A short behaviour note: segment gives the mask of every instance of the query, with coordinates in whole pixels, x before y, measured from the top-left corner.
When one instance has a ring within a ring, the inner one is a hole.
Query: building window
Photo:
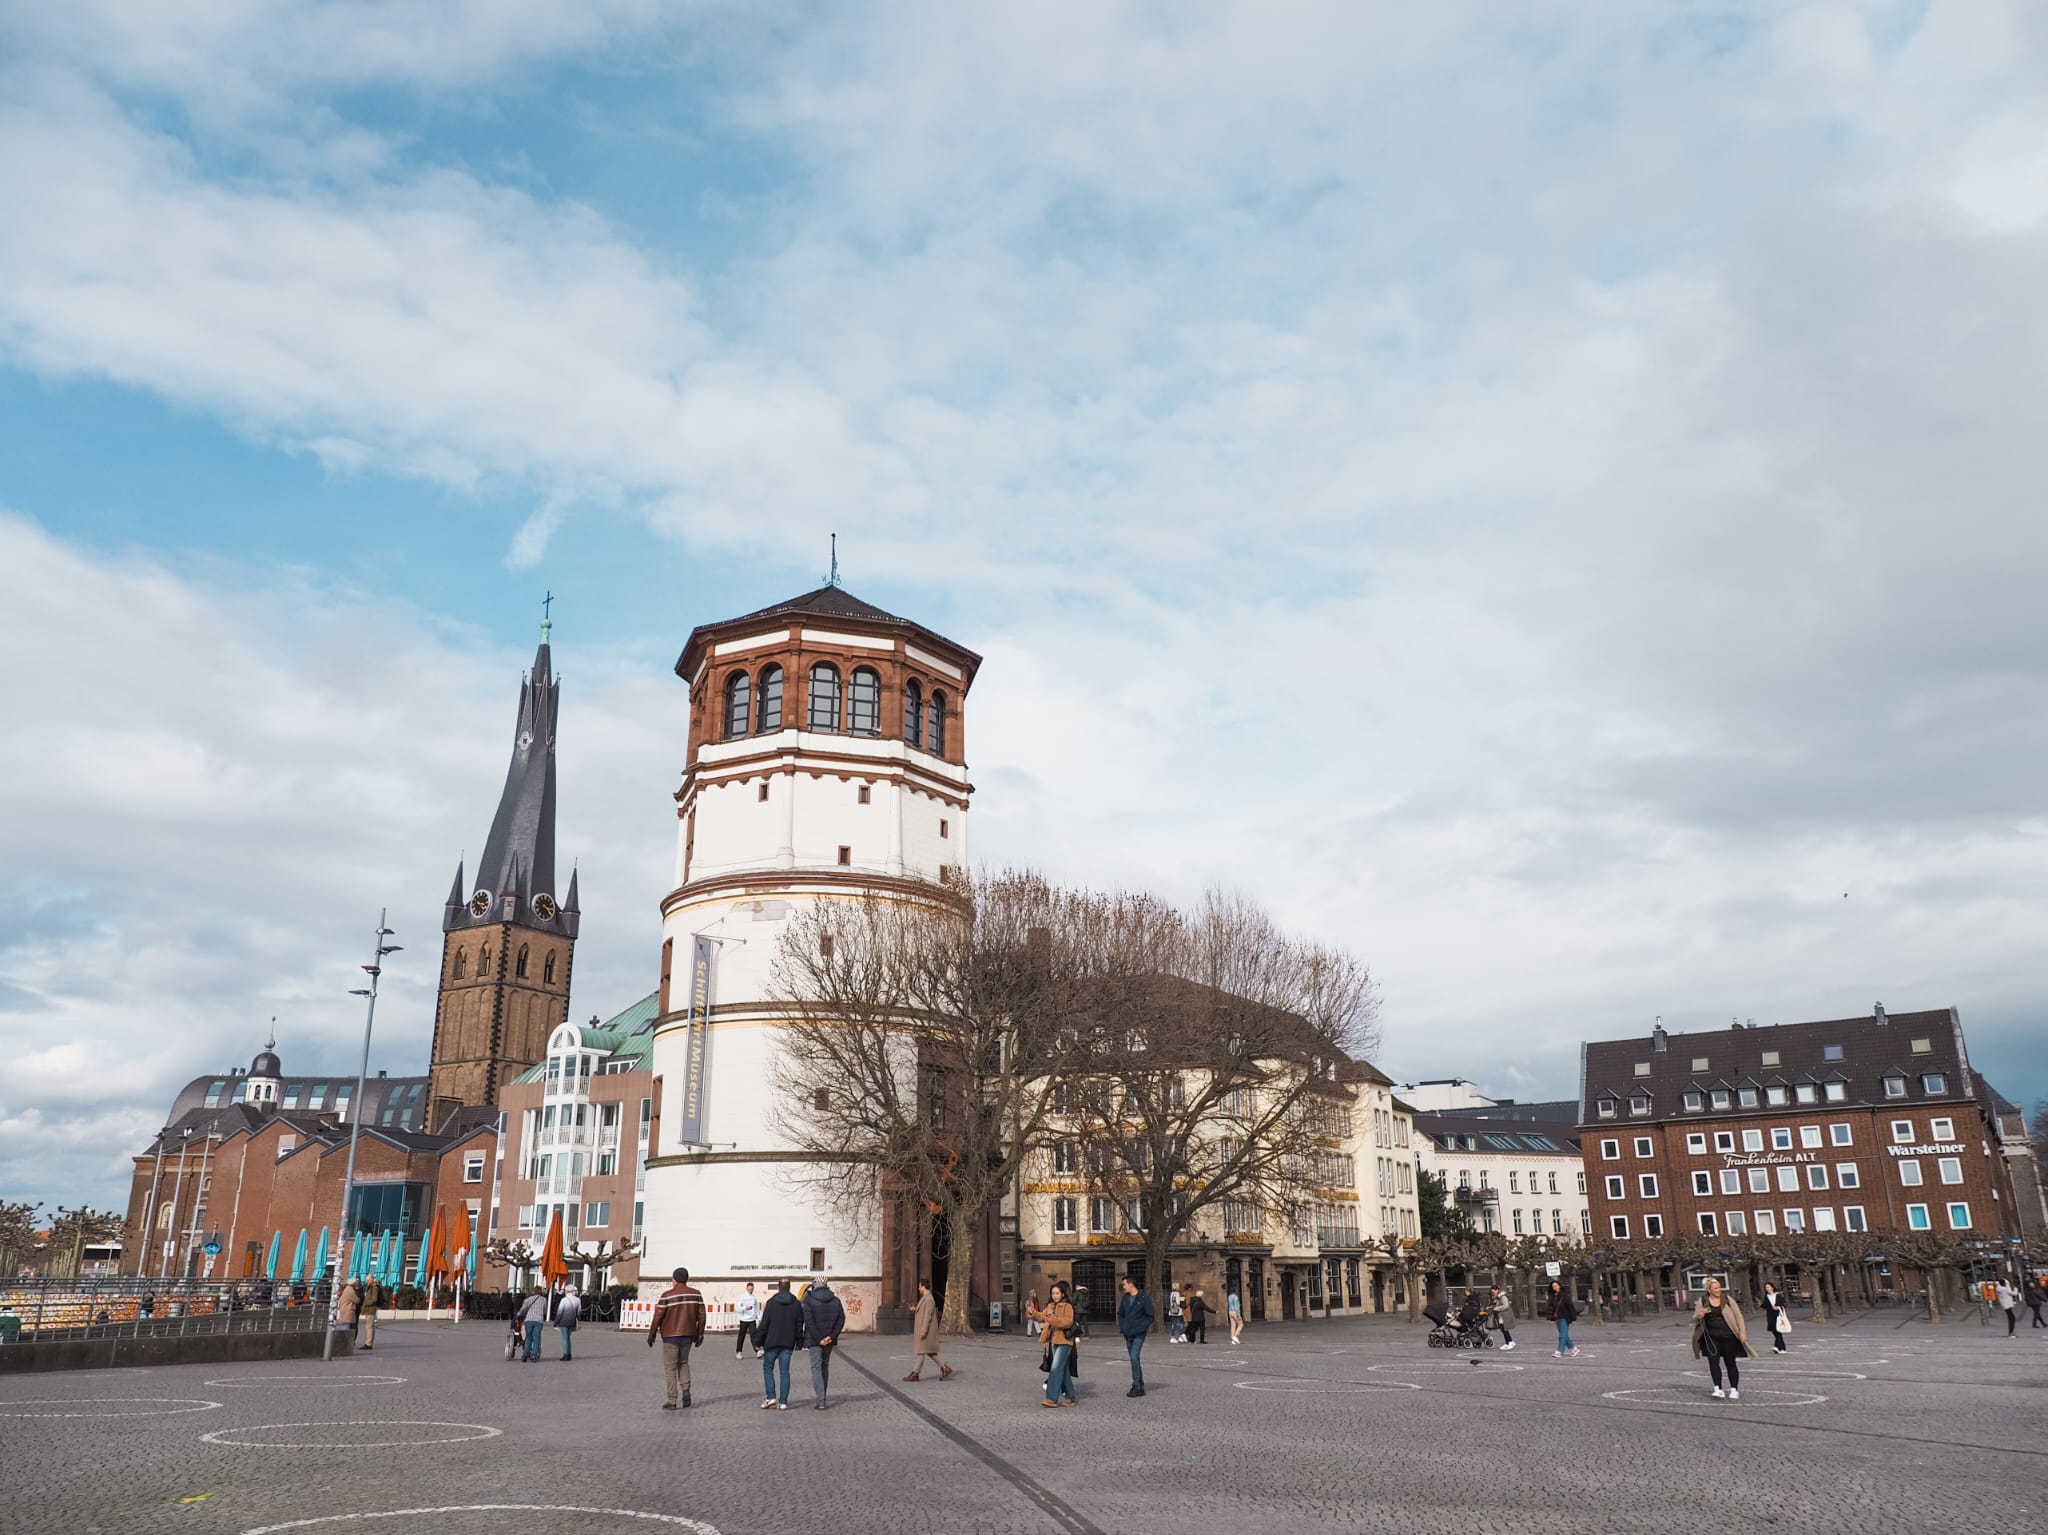
[[[1605,1187],[1606,1195],[1609,1199],[1618,1200],[1625,1198],[1625,1181],[1620,1175],[1611,1175],[1605,1178]]]
[[[528,973],[529,947],[523,944],[518,951],[515,974],[517,978],[522,979],[526,978]]]
[[[1590,1236],[1593,1229],[1589,1210],[1582,1209],[1580,1215],[1581,1235]],[[1553,1227],[1555,1232],[1562,1234],[1563,1229],[1560,1211],[1553,1210]]]
[[[1804,1210],[1796,1208],[1788,1208],[1783,1211],[1785,1229],[1788,1234],[1802,1233],[1806,1230]]]
[[[1841,1189],[1852,1189],[1860,1186],[1860,1176],[1857,1164],[1853,1162],[1835,1163],[1836,1184]]]
[[[1883,1078],[1884,1095],[1888,1098],[1895,1098],[1904,1097],[1907,1091],[1906,1080],[1902,1075],[1890,1074]]]
[[[1597,1115],[1602,1118],[1612,1118],[1616,1116],[1618,1104],[1616,1100],[1610,1097],[1602,1097],[1597,1104]]]
[[[1703,1112],[1705,1104],[1704,1094],[1697,1090],[1687,1090],[1683,1095],[1683,1105],[1686,1112]]]
[[[610,1225],[610,1201],[600,1201],[588,1203],[585,1210],[583,1224],[587,1228],[596,1227],[600,1228]]]
[[[1512,1229],[1514,1234],[1519,1235],[1524,1234],[1524,1211],[1518,1206],[1512,1212]]]
[[[1814,1191],[1826,1191],[1829,1186],[1828,1170],[1825,1164],[1809,1163],[1806,1167],[1806,1181],[1808,1189]]]
[[[1795,1165],[1781,1165],[1776,1168],[1777,1187],[1782,1192],[1794,1192],[1799,1188],[1799,1168]]]
[[[1072,1175],[1077,1169],[1076,1143],[1068,1138],[1053,1143],[1053,1161],[1054,1173],[1062,1175]]]
[[[1763,1134],[1760,1129],[1750,1128],[1742,1131],[1742,1144],[1744,1152],[1759,1152],[1763,1150]]]
[[[871,786],[863,784],[857,788],[857,803],[861,805],[867,805],[871,803]]]
[[[546,986],[554,984],[556,955],[552,951],[545,957],[543,969],[543,981]]]
[[[1927,1073],[1922,1075],[1921,1080],[1923,1092],[1929,1095],[1940,1095],[1946,1092],[1945,1081],[1945,1075],[1941,1073]]]
[[[1732,1107],[1732,1096],[1728,1089],[1714,1089],[1711,1094],[1712,1106],[1717,1111],[1725,1111]]]
[[[1893,1144],[1911,1144],[1914,1138],[1913,1122],[1909,1120],[1892,1120],[1890,1124],[1890,1138]]]
[[[1846,1206],[1842,1211],[1845,1231],[1855,1233],[1868,1231],[1863,1206]]]
[[[1952,1117],[1937,1117],[1929,1121],[1929,1140],[1944,1142],[1954,1140],[1954,1126]]]
[[[942,818],[939,823],[939,835],[942,840],[949,840],[949,820]]]
[[[1824,1097],[1829,1103],[1845,1102],[1847,1098],[1847,1084],[1840,1081],[1830,1081],[1824,1085]]]
[[[465,949],[457,949],[454,957],[451,975],[451,979],[459,981],[465,979],[467,966]],[[216,1100],[211,1095],[208,1100],[209,1107]],[[216,1093],[221,1084],[215,1084]]]
[[[1962,1230],[1969,1229],[1971,1225],[1968,1203],[1964,1202],[1952,1202],[1947,1205],[1948,1223],[1951,1229]]]
[[[1907,1204],[1908,1229],[1919,1231],[1931,1229],[1928,1206],[1924,1204]]]
[[[535,1229],[537,1222],[537,1206],[533,1204],[523,1204],[518,1207],[517,1216],[517,1223],[520,1229],[526,1230]]]
[[[1634,1155],[1639,1159],[1647,1159],[1653,1155],[1653,1143],[1651,1137],[1634,1137]]]
[[[1628,1218],[1623,1215],[1610,1216],[1610,1235],[1617,1239],[1626,1240],[1629,1235],[1629,1229]]]
[[[1725,1213],[1725,1233],[1731,1236],[1740,1236],[1747,1234],[1747,1217],[1745,1212],[1738,1210],[1730,1210]]]
[[[880,736],[880,677],[872,668],[859,667],[852,672],[848,694],[848,729],[853,735]]]
[[[903,734],[905,742],[913,747],[921,747],[923,736],[923,700],[921,686],[914,678],[906,682],[903,692]]]
[[[1761,1052],[1761,1065],[1768,1067],[1774,1067],[1781,1064],[1780,1052],[1773,1050]]]
[[[1800,1142],[1802,1147],[1808,1149],[1816,1149],[1822,1146],[1823,1140],[1821,1127],[1817,1125],[1802,1125],[1800,1129]]]
[[[936,689],[931,693],[927,709],[927,749],[933,754],[943,756],[946,750],[946,702],[944,693]]]
[[[1509,1175],[1509,1192],[1518,1194],[1520,1191],[1518,1171],[1510,1170]]]
[[[468,1184],[477,1184],[483,1182],[485,1158],[482,1153],[465,1154],[463,1181]]]
[[[1548,1191],[1553,1194],[1559,1193],[1557,1172],[1552,1171],[1548,1176]],[[1534,1174],[1532,1173],[1531,1183],[1533,1193]]]
[[[1619,1144],[1618,1139],[1604,1139],[1600,1142],[1602,1159],[1611,1160],[1619,1159]]]
[[[1053,1228],[1056,1234],[1071,1234],[1075,1233],[1076,1201],[1069,1197],[1060,1197],[1053,1200]]]
[[[1901,1185],[1912,1187],[1922,1186],[1923,1180],[1921,1166],[1917,1159],[1902,1159],[1897,1164]]]
[[[1663,1221],[1661,1215],[1655,1214],[1646,1214],[1644,1218],[1644,1237],[1649,1238],[1657,1238],[1663,1236]]]
[[[1579,1171],[1577,1175],[1577,1192],[1583,1196],[1587,1191],[1587,1176],[1583,1171]]]
[[[1714,1212],[1708,1211],[1702,1211],[1697,1213],[1697,1222],[1700,1233],[1712,1236],[1718,1234],[1717,1221]]]
[[[1818,1101],[1818,1089],[1816,1084],[1808,1082],[1795,1085],[1794,1093],[1796,1102],[1801,1105],[1812,1105]]]
[[[1725,1195],[1734,1195],[1741,1193],[1742,1177],[1740,1169],[1723,1169],[1719,1175],[1720,1191]]]
[[[1793,1144],[1792,1131],[1789,1127],[1774,1127],[1771,1131],[1771,1142],[1773,1150],[1790,1150]]]
[[[1099,1234],[1111,1233],[1114,1229],[1114,1205],[1110,1197],[1096,1196],[1090,1199],[1090,1233]]]
[[[1813,1211],[1813,1229],[1817,1232],[1832,1232],[1837,1229],[1835,1213],[1832,1207],[1816,1207]]]
[[[1786,1106],[1790,1100],[1787,1088],[1782,1085],[1772,1085],[1767,1087],[1765,1093],[1766,1103],[1770,1106]]]
[[[1717,1131],[1714,1135],[1715,1151],[1722,1153],[1732,1153],[1735,1148],[1735,1139],[1732,1131]]]
[[[1753,1193],[1767,1193],[1770,1188],[1770,1169],[1766,1167],[1751,1167],[1746,1170],[1749,1190]]]
[[[850,867],[852,862],[852,850],[850,845],[840,845],[837,850],[837,864],[841,867]]]
[[[770,782],[764,779],[757,785],[757,803],[767,803],[770,798]]]
[[[755,715],[755,729],[757,733],[778,732],[782,727],[784,673],[781,665],[769,665],[760,674]]]
[[[1851,1145],[1853,1141],[1853,1133],[1851,1125],[1844,1123],[1836,1123],[1829,1126],[1830,1140],[1831,1144],[1838,1147]]]
[[[748,732],[751,713],[751,683],[747,672],[738,671],[730,675],[725,685],[724,706],[725,719],[724,738],[729,741],[745,736]]]
[[[811,666],[809,678],[808,728],[814,731],[832,732],[839,730],[841,685],[838,669],[829,663],[819,662]]]
[[[1771,1236],[1776,1234],[1775,1216],[1771,1210],[1758,1210],[1754,1213],[1755,1229],[1758,1236]]]
[[[1759,1094],[1757,1089],[1752,1087],[1738,1088],[1738,1102],[1742,1108],[1753,1108],[1759,1106]]]
[[[1630,1096],[1630,1112],[1632,1116],[1648,1116],[1652,1110],[1652,1101],[1649,1095],[1640,1093]]]
[[[1698,1196],[1711,1196],[1714,1191],[1712,1174],[1704,1170],[1695,1170],[1692,1175],[1693,1193]]]
[[[1911,1041],[1910,1047],[1913,1054],[1919,1055],[1931,1053],[1931,1038],[1916,1038]]]
[[[1938,1176],[1942,1184],[1959,1184],[1963,1182],[1963,1175],[1960,1158],[1944,1157],[1937,1160]]]
[[[1640,1197],[1646,1200],[1655,1200],[1658,1196],[1658,1187],[1656,1174],[1640,1174],[1639,1179],[1639,1185]]]

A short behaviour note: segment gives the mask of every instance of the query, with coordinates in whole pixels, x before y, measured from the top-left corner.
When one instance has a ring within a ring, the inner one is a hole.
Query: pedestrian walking
[[[1733,1297],[1727,1294],[1719,1279],[1709,1278],[1706,1283],[1705,1294],[1695,1307],[1692,1349],[1694,1356],[1707,1358],[1713,1385],[1712,1396],[1739,1400],[1739,1358],[1750,1356],[1743,1315]],[[1725,1364],[1727,1375],[1727,1390],[1722,1389],[1722,1372]]]
[[[922,1367],[927,1358],[938,1366],[940,1379],[948,1379],[954,1370],[940,1358],[938,1351],[939,1309],[928,1279],[920,1278],[917,1283],[919,1293],[913,1316],[913,1370],[903,1378],[906,1382],[920,1380]],[[1035,1312],[1036,1300],[1034,1291],[1028,1304]]]
[[[1206,1345],[1206,1318],[1212,1308],[1207,1304],[1200,1287],[1196,1287],[1186,1303],[1186,1326],[1188,1341]]]
[[[1503,1341],[1501,1346],[1503,1351],[1511,1351],[1515,1346],[1508,1320],[1512,1315],[1512,1307],[1508,1297],[1497,1285],[1490,1289],[1489,1302],[1491,1320],[1501,1333]]]
[[[761,1309],[761,1302],[755,1291],[754,1282],[748,1282],[743,1293],[735,1302],[735,1315],[738,1325],[735,1347],[735,1359],[740,1358],[749,1340],[753,1340],[755,1357],[760,1358],[761,1352],[757,1330]]]
[[[2008,1323],[2008,1337],[2016,1336],[2018,1295],[2011,1283],[2002,1278],[1995,1285],[1996,1303],[2006,1316]]]
[[[568,1363],[572,1358],[572,1338],[582,1315],[582,1301],[578,1292],[571,1290],[563,1293],[557,1305],[554,1317],[554,1323],[559,1333],[562,1347],[561,1360]]]
[[[336,1319],[339,1326],[349,1329],[354,1334],[359,1332],[359,1320],[361,1293],[356,1281],[352,1278],[344,1283],[337,1296]]]
[[[791,1355],[804,1344],[803,1306],[791,1292],[789,1280],[783,1279],[763,1306],[756,1338],[762,1351],[764,1393],[763,1409],[786,1410],[790,1385]]]
[[[523,1344],[522,1359],[526,1362],[539,1362],[542,1331],[548,1319],[547,1296],[544,1290],[534,1289],[516,1313],[521,1326]]]
[[[688,1409],[691,1405],[691,1352],[702,1343],[706,1328],[706,1309],[700,1292],[690,1286],[688,1269],[679,1267],[672,1272],[672,1285],[657,1299],[647,1332],[648,1346],[661,1345],[663,1374],[666,1393],[663,1410]]]
[[[1047,1372],[1042,1406],[1052,1407],[1077,1405],[1072,1373],[1074,1310],[1065,1281],[1054,1281],[1050,1287],[1048,1304],[1044,1309],[1033,1313],[1043,1326],[1046,1339]]]
[[[373,1275],[365,1280],[361,1290],[358,1310],[361,1352],[373,1350],[379,1309],[383,1298],[383,1288],[379,1279]]]
[[[1039,1297],[1036,1288],[1032,1287],[1027,1293],[1025,1309],[1028,1337],[1038,1337],[1043,1328],[1035,1315],[1039,1308]]]
[[[1230,1334],[1230,1340],[1233,1345],[1240,1345],[1244,1322],[1241,1294],[1238,1290],[1227,1291],[1226,1304],[1226,1311]]]
[[[1556,1323],[1558,1346],[1553,1357],[1562,1358],[1575,1357],[1579,1351],[1572,1341],[1570,1333],[1570,1324],[1578,1318],[1578,1311],[1570,1296],[1558,1281],[1552,1281],[1548,1294],[1548,1315]]]
[[[1171,1285],[1166,1304],[1170,1343],[1186,1343],[1185,1312],[1185,1302],[1179,1283]]]
[[[2048,1323],[2043,1320],[2043,1306],[2048,1303],[2048,1277],[2043,1277],[2028,1285],[2025,1294],[2025,1301],[2032,1315],[2031,1329],[2048,1327]]]
[[[1766,1282],[1763,1293],[1762,1302],[1768,1330],[1771,1334],[1774,1352],[1781,1354],[1788,1352],[1785,1337],[1790,1325],[1789,1318],[1785,1316],[1785,1299],[1772,1283]]]
[[[831,1359],[847,1319],[844,1307],[825,1279],[821,1278],[808,1287],[802,1303],[804,1337],[808,1340],[815,1410],[826,1410]]]
[[[1127,1393],[1128,1397],[1143,1397],[1146,1393],[1141,1365],[1141,1351],[1155,1320],[1155,1308],[1150,1296],[1142,1291],[1131,1277],[1127,1276],[1122,1281],[1123,1293],[1118,1303],[1117,1325],[1126,1345],[1131,1377],[1131,1386]]]

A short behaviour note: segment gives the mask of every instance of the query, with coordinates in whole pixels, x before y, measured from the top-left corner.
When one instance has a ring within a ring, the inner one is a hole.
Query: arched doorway
[[[1090,1323],[1111,1323],[1115,1320],[1117,1288],[1115,1266],[1110,1260],[1102,1258],[1076,1259],[1072,1267],[1072,1282],[1076,1292],[1075,1302]]]

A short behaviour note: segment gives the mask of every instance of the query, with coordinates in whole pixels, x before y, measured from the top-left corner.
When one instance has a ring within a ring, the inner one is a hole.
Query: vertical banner
[[[703,1125],[704,1094],[708,1085],[708,1042],[713,944],[709,938],[694,937],[689,982],[689,1019],[687,1027],[685,1067],[681,1086],[680,1119],[677,1142],[684,1145],[704,1144]]]

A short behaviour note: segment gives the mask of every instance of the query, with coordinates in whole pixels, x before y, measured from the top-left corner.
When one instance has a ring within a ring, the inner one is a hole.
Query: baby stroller
[[[525,1344],[523,1327],[515,1310],[510,1322],[510,1331],[505,1343],[504,1359],[508,1362],[518,1361],[523,1357]]]
[[[1448,1349],[1488,1349],[1494,1346],[1482,1318],[1468,1327],[1457,1317],[1452,1316],[1443,1302],[1435,1302],[1423,1308],[1423,1315],[1433,1324],[1426,1340],[1429,1347]]]

